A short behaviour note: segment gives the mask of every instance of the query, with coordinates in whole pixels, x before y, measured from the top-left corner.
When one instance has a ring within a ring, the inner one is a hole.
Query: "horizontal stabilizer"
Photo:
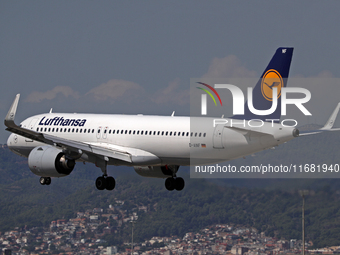
[[[332,129],[333,126],[339,111],[340,105],[340,103],[338,103],[338,104],[334,110],[330,117],[324,126],[319,130],[328,130]]]
[[[340,128],[332,128],[334,124],[338,114],[340,107],[340,102],[339,102],[328,120],[324,126],[318,130],[314,130],[310,131],[300,132],[300,136],[312,135],[321,133],[325,131],[340,131]]]

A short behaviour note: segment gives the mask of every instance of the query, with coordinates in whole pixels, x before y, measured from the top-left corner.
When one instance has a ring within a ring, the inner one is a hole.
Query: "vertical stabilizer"
[[[277,49],[274,55],[266,68],[260,78],[253,90],[253,105],[255,109],[260,110],[267,110],[271,108],[273,100],[273,88],[277,88],[277,106],[276,110],[272,113],[268,115],[255,115],[250,111],[248,106],[248,102],[245,103],[245,108],[244,115],[235,115],[231,118],[238,119],[260,119],[264,121],[267,119],[280,119],[281,115],[281,89],[287,85],[289,71],[293,53],[293,48],[288,48],[282,47]]]

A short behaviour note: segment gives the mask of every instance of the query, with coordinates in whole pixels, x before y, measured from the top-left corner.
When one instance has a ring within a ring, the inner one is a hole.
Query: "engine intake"
[[[65,154],[61,150],[51,146],[38,146],[31,151],[28,157],[28,165],[31,171],[35,174],[39,176],[46,177],[61,177],[66,176],[70,174],[74,168],[75,164],[75,160],[67,158]]]

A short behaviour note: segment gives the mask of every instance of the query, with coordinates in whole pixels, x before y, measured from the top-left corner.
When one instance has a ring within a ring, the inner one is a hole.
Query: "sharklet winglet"
[[[4,122],[5,126],[9,127],[13,127],[13,124],[15,127],[15,125],[14,121],[20,97],[20,94],[17,94],[7,114]]]

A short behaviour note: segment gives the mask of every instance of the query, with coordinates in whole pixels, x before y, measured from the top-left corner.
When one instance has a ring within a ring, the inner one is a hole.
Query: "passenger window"
[[[51,128],[49,128],[48,131],[49,133],[51,130]]]
[[[121,130],[121,134],[123,134],[124,130]]]
[[[161,135],[162,133],[162,137],[164,135],[164,131],[162,131]]]
[[[94,133],[94,129],[92,129],[92,133]]]
[[[132,130],[129,130],[129,134],[131,134]]]
[[[171,137],[172,133],[172,132],[170,132],[169,134]]]
[[[189,136],[189,132],[188,133],[187,131],[186,136]]]
[[[127,134],[127,132],[129,131],[125,130],[125,134]]]
[[[67,128],[64,128],[64,132],[67,132]]]
[[[139,129],[137,132],[137,135],[139,135]]]
[[[185,134],[185,132],[182,132],[182,136],[186,135]]]
[[[73,127],[72,132],[73,134],[75,129]]]
[[[155,132],[154,130],[153,135],[156,135],[156,131]]]
[[[78,133],[78,127],[76,130],[76,133]]]
[[[190,136],[192,137],[193,136],[193,132],[192,131]]]
[[[135,130],[133,130],[133,135],[135,135]]]
[[[143,131],[141,131],[141,135],[143,135]]]
[[[160,135],[160,131],[158,131],[157,135]]]
[[[82,129],[79,129],[79,132],[82,133]]]
[[[201,137],[201,133],[199,133],[199,137]]]
[[[204,132],[203,137],[206,137],[206,133],[205,134]]]
[[[174,136],[176,136],[176,132],[174,132]]]

